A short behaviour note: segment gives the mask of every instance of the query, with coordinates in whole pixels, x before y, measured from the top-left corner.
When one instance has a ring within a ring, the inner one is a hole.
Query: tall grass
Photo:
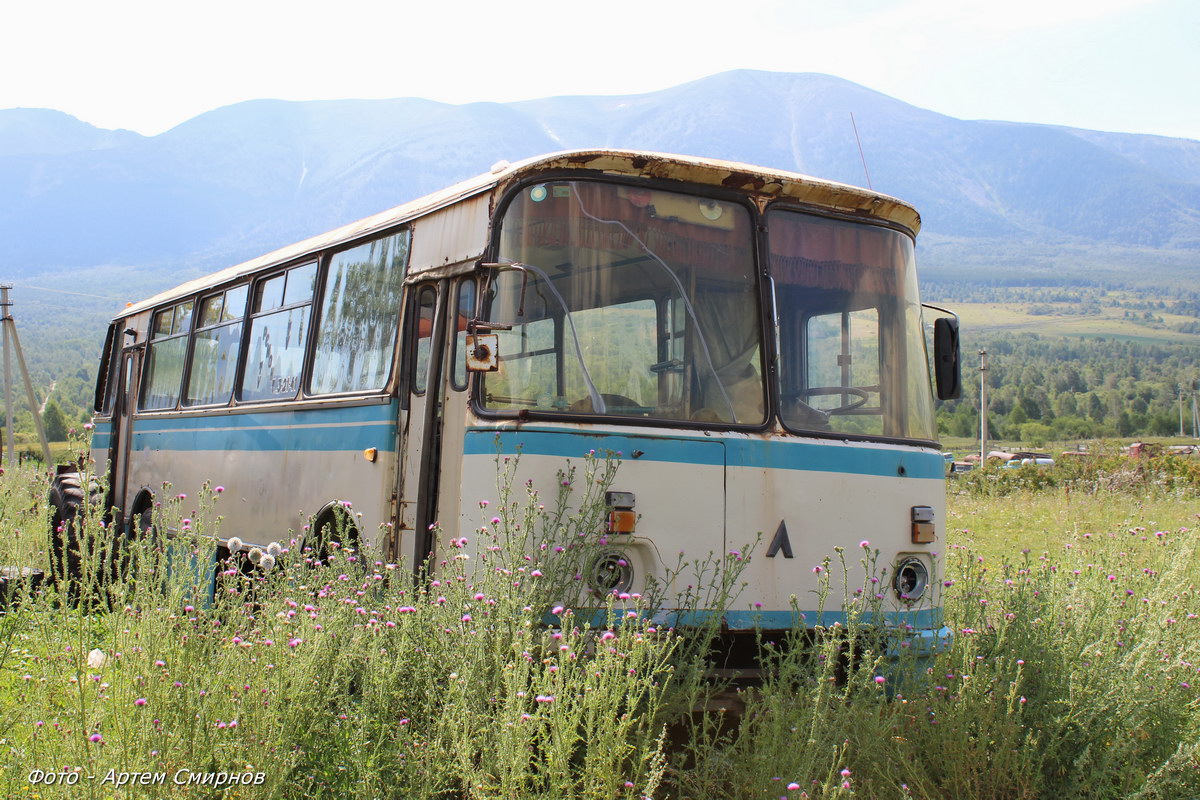
[[[223,787],[224,797],[567,798],[571,797],[1180,798],[1200,796],[1200,608],[1195,589],[1198,502],[1167,487],[1131,484],[1114,494],[1018,489],[999,498],[977,493],[953,498],[958,529],[940,559],[939,596],[956,635],[948,650],[931,658],[904,629],[881,631],[872,626],[872,609],[846,581],[843,559],[863,558],[868,576],[875,568],[872,551],[831,553],[824,602],[845,605],[844,623],[761,642],[764,676],[752,687],[702,680],[713,630],[686,635],[653,624],[654,597],[588,595],[576,578],[598,533],[603,491],[617,465],[604,459],[583,459],[554,498],[541,498],[531,486],[513,485],[514,463],[499,462],[500,492],[489,524],[472,534],[478,555],[441,532],[436,578],[338,546],[322,561],[287,532],[267,554],[230,553],[219,527],[221,496],[175,497],[157,510],[156,529],[191,529],[175,540],[149,534],[125,549],[116,580],[94,572],[73,603],[53,586],[9,599],[10,612],[0,617],[0,794],[6,797],[110,797],[213,796],[213,786],[172,786],[176,773],[262,774],[261,783]],[[8,474],[0,500],[0,562],[45,563],[41,477]],[[726,559],[695,569],[725,576],[708,603],[731,603],[737,565]],[[166,772],[163,787],[101,783],[109,772]],[[96,776],[70,787],[30,785],[33,769]],[[87,541],[111,541],[91,511],[81,525]],[[215,574],[185,564],[218,563]],[[1022,554],[1030,538],[1045,546]]]

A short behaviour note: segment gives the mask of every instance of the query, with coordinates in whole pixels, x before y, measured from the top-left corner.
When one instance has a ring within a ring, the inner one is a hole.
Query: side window
[[[115,384],[116,372],[120,357],[118,337],[118,331],[124,329],[123,321],[110,325],[102,353],[97,375],[94,399],[94,412],[108,416],[112,412]]]
[[[249,321],[249,344],[238,400],[251,401],[295,398],[300,386],[317,267],[316,262],[300,266],[259,281],[255,286],[251,317]]]
[[[465,278],[458,285],[455,308],[455,344],[453,358],[452,382],[454,389],[461,391],[467,389],[466,348],[466,335],[467,325],[475,313],[476,287],[475,278]]]
[[[392,363],[401,307],[402,288],[408,252],[409,232],[405,231],[332,255],[327,273],[322,298],[310,389],[314,393],[339,393],[382,389],[387,381]]]
[[[179,400],[187,342],[192,320],[193,302],[189,301],[155,313],[146,363],[145,379],[140,408],[144,410],[158,410],[175,408]]]
[[[423,394],[427,388],[434,316],[436,304],[436,292],[432,287],[426,286],[421,289],[418,297],[413,334],[415,338],[412,385],[412,391],[416,394]]]
[[[235,381],[237,363],[242,337],[242,319],[245,312],[249,286],[244,285],[201,299],[190,364],[185,405],[225,403],[230,399]]]

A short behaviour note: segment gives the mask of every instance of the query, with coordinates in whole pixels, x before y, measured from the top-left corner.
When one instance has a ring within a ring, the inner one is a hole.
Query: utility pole
[[[1192,397],[1192,416],[1193,438],[1200,439],[1200,407],[1198,407],[1196,390],[1193,390]]]
[[[1185,437],[1184,421],[1183,406],[1184,392],[1182,384],[1178,384],[1177,388],[1179,404],[1179,435],[1181,438]]]
[[[981,402],[980,467],[986,466],[988,435],[988,411],[987,388],[987,350],[980,350],[980,394]]]
[[[41,420],[40,408],[32,386],[18,338],[14,320],[10,312],[12,303],[9,297],[10,285],[0,285],[0,326],[3,332],[3,355],[5,388],[7,464],[16,466],[15,445],[13,391],[11,368],[11,355],[15,354],[21,373],[30,408],[40,442],[46,468],[53,468],[52,459]]]

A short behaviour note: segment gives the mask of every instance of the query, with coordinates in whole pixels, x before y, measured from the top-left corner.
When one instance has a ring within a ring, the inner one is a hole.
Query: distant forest
[[[1188,334],[1200,333],[1200,292],[1176,287],[1151,291],[1106,285],[1080,286],[1011,287],[955,283],[933,283],[923,287],[923,296],[953,309],[956,303],[1021,304],[1029,315],[1084,316],[1114,315],[1130,329],[1163,335],[1160,339],[1123,335],[1067,336],[964,328],[962,335],[964,389],[962,399],[938,403],[937,420],[941,435],[976,438],[979,434],[980,348],[988,351],[989,435],[1039,445],[1047,441],[1109,437],[1168,436],[1180,432],[1179,400],[1183,393],[1185,431],[1191,435],[1191,394],[1200,389],[1200,347]],[[1164,315],[1190,320],[1164,322]]]
[[[989,433],[992,437],[1026,442],[1039,446],[1048,441],[1137,435],[1166,436],[1179,433],[1178,391],[1183,388],[1187,431],[1190,435],[1190,395],[1200,374],[1200,346],[1174,343],[1157,344],[1101,338],[1089,339],[1043,338],[1033,333],[975,341],[964,352],[962,399],[940,403],[937,414],[939,433],[963,438],[979,435],[979,347],[988,350]]]
[[[973,438],[979,432],[979,348],[989,351],[989,430],[992,437],[1030,443],[1103,437],[1164,436],[1179,432],[1179,391],[1184,390],[1184,422],[1190,435],[1190,396],[1200,375],[1200,292],[1176,287],[1151,290],[1099,284],[1091,286],[996,286],[979,283],[929,282],[921,288],[926,300],[954,308],[956,304],[977,303],[1019,305],[1027,314],[1116,316],[1127,330],[1143,330],[1159,339],[1122,335],[1084,337],[1012,331],[963,327],[963,398],[938,404],[937,418],[940,435]],[[62,303],[40,303],[27,292],[14,315],[40,403],[53,385],[43,418],[51,439],[60,440],[89,420],[100,345],[114,303],[77,297]],[[15,363],[13,367],[17,441],[30,444],[37,440]]]

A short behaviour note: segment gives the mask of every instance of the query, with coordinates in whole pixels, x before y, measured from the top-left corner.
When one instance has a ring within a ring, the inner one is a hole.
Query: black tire
[[[314,563],[327,564],[331,553],[342,547],[357,549],[360,541],[360,534],[351,512],[340,503],[335,503],[328,506],[316,515],[311,523],[309,533],[304,540],[304,548],[312,551],[307,555],[314,559]]]
[[[80,526],[77,518],[84,502],[84,494],[79,473],[63,473],[55,477],[50,488],[48,502],[50,508],[49,547],[51,581],[73,597],[82,574],[82,565],[80,551]]]

